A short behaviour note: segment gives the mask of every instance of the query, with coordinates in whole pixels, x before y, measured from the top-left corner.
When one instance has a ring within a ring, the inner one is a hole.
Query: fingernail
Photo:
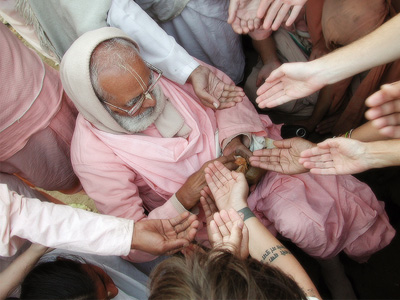
[[[214,101],[213,105],[217,110],[219,106],[219,103],[215,102]]]

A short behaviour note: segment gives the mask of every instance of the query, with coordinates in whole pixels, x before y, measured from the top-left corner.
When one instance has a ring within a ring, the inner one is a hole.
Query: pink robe
[[[214,112],[195,101],[196,97],[190,85],[179,86],[165,79],[161,79],[160,84],[166,96],[182,115],[192,130],[188,138],[176,137],[164,139],[153,125],[140,134],[112,134],[99,130],[79,115],[72,143],[71,156],[74,169],[88,195],[95,200],[97,208],[103,213],[136,220],[147,218],[167,218],[174,217],[184,209],[174,195],[192,173],[197,172],[204,163],[216,158],[214,131],[219,130],[219,143],[233,135],[248,133],[279,139],[279,126],[273,125],[268,117],[257,113],[247,98],[241,103],[232,108]],[[312,256],[323,258],[328,258],[336,255],[343,249],[355,259],[363,260],[369,255],[387,245],[394,236],[394,230],[390,225],[382,203],[378,202],[371,190],[352,176],[318,176],[307,174],[292,176],[268,172],[248,199],[249,205],[266,226],[274,232],[278,231]],[[144,261],[152,258],[148,255],[132,251],[127,258],[134,261]],[[228,80],[224,73],[214,70],[221,77]],[[145,215],[145,208],[149,213]],[[198,239],[205,239],[204,235]]]
[[[50,190],[76,190],[80,188],[79,180],[73,172],[69,150],[77,114],[76,109],[63,90],[58,72],[42,62],[39,56],[22,44],[14,34],[4,25],[0,23],[0,64],[1,68],[0,77],[1,86],[0,97],[3,108],[0,112],[0,172],[11,174],[15,173],[37,186]]]

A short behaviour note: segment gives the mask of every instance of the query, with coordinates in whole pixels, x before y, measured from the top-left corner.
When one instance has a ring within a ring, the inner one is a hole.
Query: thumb
[[[239,1],[237,0],[231,0],[229,5],[228,12],[228,18],[227,22],[231,25],[236,17],[236,14],[239,7]]]
[[[200,99],[204,105],[208,107],[217,109],[220,105],[220,103],[217,98],[216,98],[203,89],[199,91],[197,91],[197,95]]]

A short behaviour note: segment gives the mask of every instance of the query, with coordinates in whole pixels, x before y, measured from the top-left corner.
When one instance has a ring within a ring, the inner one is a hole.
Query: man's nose
[[[143,108],[154,107],[156,104],[156,100],[153,99],[150,93],[147,93],[145,96],[145,98],[142,105]]]

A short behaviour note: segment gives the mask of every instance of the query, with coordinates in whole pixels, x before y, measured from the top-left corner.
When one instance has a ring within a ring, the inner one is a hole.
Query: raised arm
[[[302,152],[300,162],[313,173],[318,174],[354,174],[362,172],[372,168],[379,168],[400,165],[400,140],[393,140],[370,142],[365,143],[353,139],[341,138],[330,139],[318,144],[318,146]]]
[[[400,24],[400,16],[397,15],[366,36],[352,43],[318,59],[305,63],[292,63],[284,64],[270,75],[257,92],[259,96],[256,100],[260,108],[269,107],[274,107],[292,100],[307,96],[322,88],[323,86],[334,83],[371,68],[380,65],[396,60],[400,57],[400,43],[391,42],[397,38],[397,30]]]
[[[0,299],[5,299],[17,288],[27,275],[32,269],[43,255],[45,254],[48,249],[47,247],[37,244],[32,244],[26,251],[19,256],[4,270],[0,274]]]
[[[249,250],[252,257],[264,263],[270,263],[279,268],[288,275],[292,276],[307,295],[321,298],[310,278],[297,260],[268,230],[252,213],[247,205],[247,195],[248,187],[246,182],[244,176],[236,176],[235,172],[231,172],[218,162],[214,162],[205,170],[207,182],[214,197],[217,205],[220,209],[239,208],[244,215],[244,222],[249,231]],[[228,222],[228,219],[223,220],[220,222]],[[216,219],[217,225],[220,225]],[[224,218],[224,214],[220,216]]]

